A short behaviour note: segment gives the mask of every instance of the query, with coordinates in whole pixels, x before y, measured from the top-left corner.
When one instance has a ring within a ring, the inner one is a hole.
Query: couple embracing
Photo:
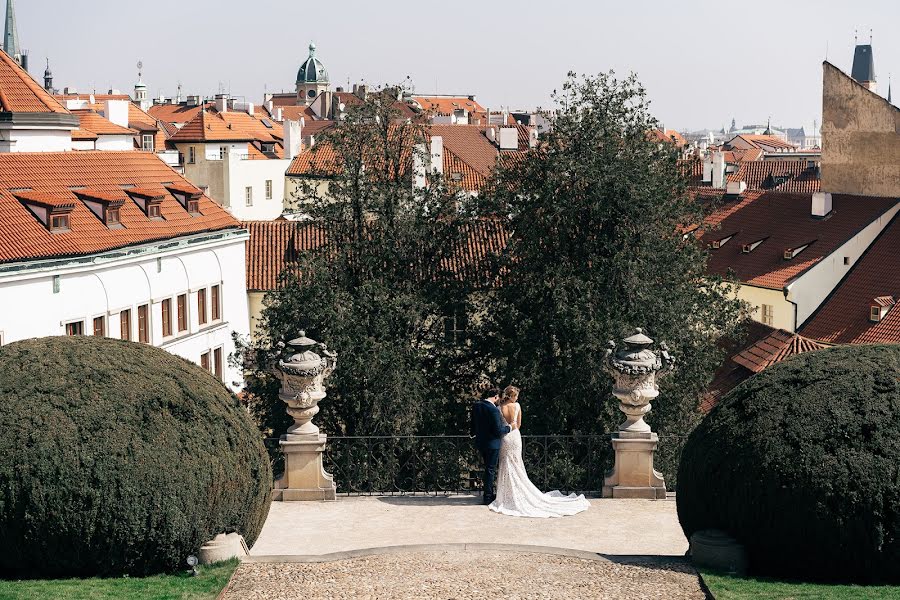
[[[521,432],[522,411],[518,401],[520,390],[514,386],[507,386],[501,395],[496,388],[488,389],[472,408],[471,431],[485,464],[483,501],[492,511],[511,516],[546,518],[573,515],[589,508],[589,502],[581,495],[570,494],[566,496],[557,491],[543,493],[529,480],[523,461]]]

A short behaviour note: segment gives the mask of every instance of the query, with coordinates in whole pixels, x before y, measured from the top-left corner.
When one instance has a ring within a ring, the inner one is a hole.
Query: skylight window
[[[261,121],[266,128],[272,129],[274,128],[273,124],[266,118],[261,119]]]

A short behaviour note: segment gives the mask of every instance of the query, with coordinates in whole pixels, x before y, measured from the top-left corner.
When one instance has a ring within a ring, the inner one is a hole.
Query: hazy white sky
[[[30,51],[32,75],[42,78],[45,56],[50,58],[56,87],[72,86],[83,92],[133,88],[137,60],[144,60],[144,77],[153,95],[174,95],[179,80],[186,94],[213,94],[221,83],[235,95],[259,102],[267,85],[269,91],[291,90],[310,41],[314,40],[334,86],[364,79],[371,84],[400,82],[410,75],[418,93],[475,93],[481,103],[492,108],[549,106],[550,92],[562,83],[568,70],[591,74],[612,69],[620,74],[635,70],[648,90],[656,116],[669,128],[721,127],[735,117],[739,124],[764,122],[770,114],[774,123],[797,127],[819,118],[821,110],[821,62],[825,57],[849,73],[855,28],[866,41],[873,27],[875,64],[881,92],[885,94],[889,72],[896,74],[895,103],[900,94],[900,0],[758,0],[751,2],[723,2],[719,0],[573,0],[565,1],[495,0],[467,3],[378,0],[78,0],[15,0],[21,45]]]

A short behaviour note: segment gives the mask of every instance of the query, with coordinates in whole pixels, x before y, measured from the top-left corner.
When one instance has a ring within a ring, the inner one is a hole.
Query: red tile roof
[[[676,147],[680,148],[687,145],[687,141],[677,130],[667,130],[655,129],[650,132],[651,139],[661,142],[670,142],[674,143]]]
[[[181,124],[185,124],[194,119],[204,106],[208,109],[212,108],[216,105],[210,101],[204,104],[195,106],[189,106],[182,104],[159,104],[151,106],[148,111],[149,115],[165,123],[174,125]]]
[[[25,113],[59,113],[66,114],[70,112],[63,106],[25,71],[8,55],[0,50],[0,111],[4,112]]]
[[[84,151],[55,153],[0,153],[0,262],[89,254],[140,243],[238,226],[238,222],[224,209],[208,198],[200,198],[201,216],[191,216],[165,188],[167,184],[191,185],[152,153],[128,151]],[[14,197],[24,191],[45,195],[64,201],[76,201],[70,217],[70,231],[63,233],[51,233]],[[108,229],[76,195],[86,189],[126,200],[121,210],[122,229]],[[161,205],[162,220],[150,220],[125,192],[126,184],[166,194]]]
[[[318,118],[309,106],[281,106],[282,113],[282,120],[299,120],[301,117],[304,118],[307,124],[314,121]]]
[[[80,121],[79,130],[91,132],[97,135],[120,135],[133,136],[139,133],[135,130],[119,126],[106,119],[92,110],[73,110],[72,113],[78,116]]]
[[[793,355],[825,348],[828,346],[804,337],[796,333],[792,333],[781,329],[777,329],[763,339],[755,342],[731,358],[735,363],[744,367],[753,373],[758,373],[768,367]]]
[[[883,296],[900,297],[900,218],[895,217],[816,312],[802,326],[800,331],[804,336],[829,343],[843,344],[884,343],[900,343],[900,306],[894,305],[880,322],[874,323],[870,321],[870,306],[875,298]]]
[[[737,200],[724,201],[707,220],[707,225],[719,226],[718,230],[705,227],[701,237],[702,243],[708,244],[734,232],[735,236],[720,248],[711,250],[708,266],[710,272],[723,275],[732,269],[741,282],[763,288],[780,289],[813,266],[895,204],[898,200],[890,198],[864,197],[833,194],[833,212],[824,219],[811,216],[811,195],[788,194],[779,192],[747,191]],[[784,260],[784,251],[812,241],[816,241],[790,260]],[[742,253],[742,246],[765,238],[765,241],[749,253]]]
[[[269,291],[277,288],[279,275],[289,266],[295,266],[301,254],[319,247],[324,242],[325,236],[320,226],[314,223],[283,220],[273,221],[248,221],[240,224],[251,234],[246,246],[246,281],[248,291]]]
[[[744,181],[750,190],[775,190],[794,193],[812,193],[820,190],[820,180],[818,176],[818,170],[817,166],[809,167],[809,160],[760,160],[741,162],[738,171],[727,175],[727,181]]]
[[[247,291],[269,291],[277,288],[279,276],[287,268],[296,268],[300,255],[321,246],[326,240],[326,232],[315,222],[278,220],[274,221],[245,221],[241,225],[251,233],[246,248]],[[487,261],[490,254],[499,254],[508,242],[508,232],[500,220],[483,220],[466,225],[466,240],[454,249],[449,249],[443,265],[459,275],[481,284],[487,284]]]
[[[259,118],[250,115],[245,112],[229,111],[223,113],[213,110],[206,110],[200,112],[189,122],[182,127],[171,139],[172,143],[181,142],[199,142],[256,141],[264,143],[280,143],[283,131],[273,123],[271,128],[265,126]]]
[[[487,111],[476,100],[471,100],[466,96],[413,96],[414,100],[419,103],[426,112],[433,112],[439,115],[452,115],[455,110],[463,109],[470,113],[483,113]]]
[[[795,150],[798,148],[793,144],[789,143],[774,135],[761,135],[741,134],[726,143],[725,147],[728,149],[742,149],[741,141],[750,148],[766,150]]]
[[[701,400],[700,410],[705,413],[712,409],[728,392],[753,375],[776,363],[780,362],[793,355],[828,347],[797,334],[774,328],[752,320],[745,324],[740,350],[734,340],[724,340],[724,346],[729,356],[717,371],[712,382]]]

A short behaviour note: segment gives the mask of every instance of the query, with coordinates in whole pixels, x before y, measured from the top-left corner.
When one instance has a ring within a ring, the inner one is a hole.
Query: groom
[[[473,405],[471,419],[471,433],[485,463],[483,504],[488,505],[496,498],[494,486],[502,437],[511,431],[510,426],[505,423],[499,410],[496,405],[499,398],[499,388],[488,388],[480,400]]]

